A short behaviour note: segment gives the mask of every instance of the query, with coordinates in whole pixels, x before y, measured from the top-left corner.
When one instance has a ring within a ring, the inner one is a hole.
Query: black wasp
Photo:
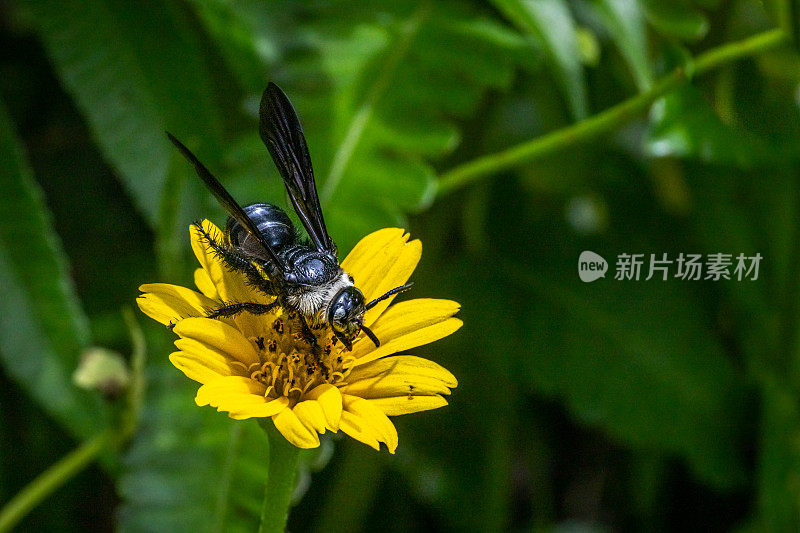
[[[275,298],[271,303],[229,302],[210,312],[208,318],[228,317],[244,312],[259,314],[268,312],[278,305],[287,310],[296,312],[301,324],[302,337],[314,348],[319,347],[311,327],[329,324],[334,334],[350,350],[356,336],[363,332],[379,347],[379,339],[362,323],[365,312],[384,299],[410,288],[410,283],[393,289],[367,303],[362,293],[338,263],[335,245],[327,232],[317,192],[308,148],[299,120],[287,96],[274,83],[269,83],[262,96],[259,112],[260,120],[260,135],[282,177],[292,204],[310,239],[302,240],[286,213],[279,207],[266,203],[253,204],[242,208],[192,152],[173,136],[167,133],[170,140],[194,166],[198,175],[230,216],[221,243],[204,231],[200,224],[195,224],[211,247],[230,270],[241,273],[252,287]]]

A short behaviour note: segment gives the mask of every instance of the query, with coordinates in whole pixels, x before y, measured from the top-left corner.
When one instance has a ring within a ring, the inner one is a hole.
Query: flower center
[[[252,364],[248,369],[251,378],[260,382],[267,386],[266,397],[286,396],[294,403],[301,400],[307,392],[320,385],[328,383],[336,385],[342,385],[354,360],[327,327],[316,330],[317,346],[313,348],[305,341],[300,338],[300,321],[295,315],[265,315],[267,327],[262,336],[249,338],[259,353],[260,362]]]

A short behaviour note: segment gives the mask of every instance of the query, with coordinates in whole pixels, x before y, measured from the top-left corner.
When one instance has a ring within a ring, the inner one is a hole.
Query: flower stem
[[[117,441],[115,430],[109,429],[84,442],[81,446],[71,452],[38,476],[21,491],[14,496],[0,511],[0,532],[6,532],[12,528],[32,509],[52,493],[94,461],[97,456],[109,446]]]
[[[653,102],[694,77],[741,58],[765,51],[787,41],[783,30],[775,29],[758,34],[744,40],[725,44],[701,54],[686,66],[677,68],[654,83],[652,88],[585,120],[522,143],[494,154],[486,155],[460,165],[442,174],[438,183],[438,195],[450,193],[472,182],[525,162],[572,146],[580,142],[584,142],[625,123],[648,109]]]
[[[262,425],[267,433],[269,440],[269,469],[263,501],[259,533],[283,533],[285,530],[291,498],[294,488],[299,456],[299,449],[285,439],[269,421],[265,421]]]

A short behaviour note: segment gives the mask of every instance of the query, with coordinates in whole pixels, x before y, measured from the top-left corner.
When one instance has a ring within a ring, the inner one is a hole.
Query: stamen
[[[293,321],[288,321],[284,319],[278,318],[268,322],[260,336],[251,336],[250,340],[259,356],[260,361],[249,366],[246,375],[266,386],[265,398],[271,399],[281,396],[289,398],[292,404],[302,400],[303,396],[318,386],[327,383],[341,384],[351,370],[344,365],[355,358],[343,355],[340,351],[345,349],[340,342],[337,347],[332,340],[337,338],[328,330],[326,334],[317,338],[319,343],[319,350],[309,354],[308,342],[295,334],[296,327]]]

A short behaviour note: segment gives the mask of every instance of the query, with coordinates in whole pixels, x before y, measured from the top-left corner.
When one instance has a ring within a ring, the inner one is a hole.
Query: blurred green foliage
[[[286,205],[282,185],[257,134],[257,101],[267,81],[275,81],[290,95],[306,130],[329,229],[344,254],[366,232],[389,225],[403,225],[424,242],[423,260],[415,276],[414,295],[457,299],[466,326],[450,339],[416,350],[453,371],[460,381],[448,408],[396,419],[400,436],[398,455],[378,454],[353,441],[330,437],[320,451],[303,454],[299,500],[288,522],[292,531],[529,531],[545,529],[689,529],[794,531],[800,528],[800,72],[796,3],[773,0],[495,0],[491,2],[176,0],[157,2],[20,0],[0,3],[0,372],[0,504],[68,450],[113,423],[115,407],[73,385],[71,375],[84,349],[95,344],[127,353],[132,349],[120,309],[133,305],[139,284],[160,281],[190,285],[194,264],[188,244],[188,224],[203,217],[222,224],[225,215],[166,140],[166,129],[185,141],[243,204],[266,200]],[[254,421],[235,422],[211,409],[194,407],[194,386],[167,362],[172,335],[141,317],[149,345],[143,413],[133,441],[69,483],[20,523],[25,530],[251,531],[257,526],[268,457],[265,435]],[[788,43],[712,71],[656,101],[648,114],[615,126],[600,137],[437,195],[437,176],[478,158],[572,124],[650,89],[658,79],[707,50],[778,27],[785,29]],[[758,281],[614,281],[614,259],[620,253],[682,253],[763,255]],[[576,274],[577,257],[591,249],[611,262],[606,279],[584,285]]]

